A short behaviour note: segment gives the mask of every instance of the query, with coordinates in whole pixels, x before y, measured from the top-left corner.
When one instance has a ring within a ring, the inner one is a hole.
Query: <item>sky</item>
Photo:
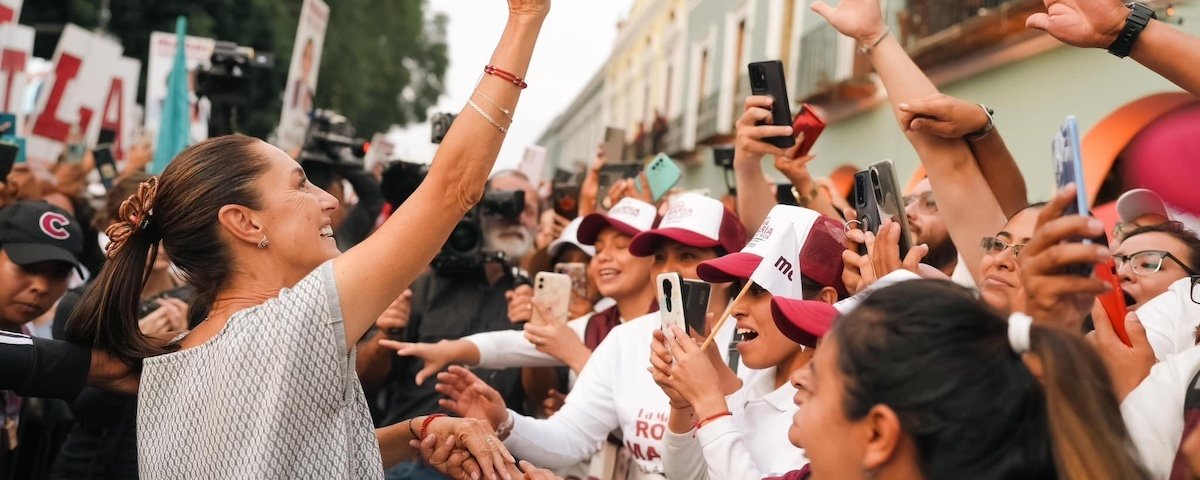
[[[509,131],[496,164],[496,169],[516,167],[527,145],[533,144],[559,113],[564,110],[607,60],[617,32],[617,21],[626,17],[633,0],[605,0],[601,1],[559,0],[553,2],[551,11],[542,29],[526,80],[529,86],[522,94],[512,127]],[[446,89],[435,112],[458,112],[466,103],[483,68],[488,62],[507,18],[507,2],[500,0],[432,0],[428,5],[433,11],[445,13],[449,19],[447,37],[450,61],[446,77]],[[430,127],[427,122],[391,132],[391,138],[396,144],[396,157],[408,161],[429,162],[437,149],[430,141]]]

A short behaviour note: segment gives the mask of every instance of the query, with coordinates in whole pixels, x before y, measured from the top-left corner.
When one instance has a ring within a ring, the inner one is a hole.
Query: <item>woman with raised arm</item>
[[[144,183],[121,207],[121,222],[110,229],[109,261],[76,309],[69,337],[112,352],[142,370],[137,423],[140,472],[144,479],[215,478],[383,478],[383,467],[417,455],[408,442],[431,434],[454,438],[458,448],[468,450],[488,479],[511,476],[513,461],[488,429],[477,422],[428,416],[375,431],[354,368],[354,345],[395,298],[425,269],[459,220],[480,198],[522,89],[534,46],[550,5],[550,0],[508,0],[508,22],[484,75],[441,146],[425,182],[374,235],[342,255],[336,247],[329,217],[339,206],[332,196],[308,183],[301,168],[287,154],[260,140],[238,135],[214,138],[184,150],[159,177]],[[196,291],[189,314],[197,327],[164,347],[139,333],[136,313],[147,267],[160,243]]]

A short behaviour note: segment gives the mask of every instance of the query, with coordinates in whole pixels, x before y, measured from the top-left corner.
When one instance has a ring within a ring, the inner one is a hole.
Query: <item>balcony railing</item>
[[[1030,14],[1042,9],[1043,2],[1039,0],[908,0],[906,8],[897,15],[901,42],[920,66],[929,66],[1001,43],[1010,38],[1033,34],[1025,28],[1024,21]]]
[[[674,154],[683,151],[683,116],[677,116],[669,122],[665,140],[664,150],[669,154]]]
[[[823,22],[820,26],[803,34],[800,45],[800,52],[799,61],[796,65],[796,71],[790,76],[794,79],[793,96],[793,101],[804,101],[820,95],[827,92],[841,80],[838,70],[838,32],[828,24]]]
[[[697,122],[697,131],[696,133],[697,143],[703,143],[720,133],[717,131],[718,117],[718,105],[719,93],[713,93],[702,100],[699,107]]]

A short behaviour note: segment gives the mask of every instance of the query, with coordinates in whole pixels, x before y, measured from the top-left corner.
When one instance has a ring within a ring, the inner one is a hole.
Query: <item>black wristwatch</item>
[[[1124,58],[1129,55],[1136,40],[1149,23],[1150,20],[1157,18],[1155,11],[1151,8],[1141,3],[1136,2],[1132,2],[1124,5],[1131,10],[1126,22],[1123,30],[1108,48],[1108,52],[1120,58]]]

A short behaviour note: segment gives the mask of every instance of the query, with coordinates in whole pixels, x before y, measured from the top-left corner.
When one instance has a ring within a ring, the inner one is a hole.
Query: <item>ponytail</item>
[[[106,350],[130,365],[136,365],[140,360],[167,351],[140,333],[138,313],[142,294],[156,256],[160,238],[151,216],[157,191],[157,177],[139,184],[137,191],[121,204],[118,221],[105,230],[111,241],[106,250],[107,261],[99,275],[84,293],[66,328],[67,340],[91,345],[95,348]]]
[[[1108,374],[1091,347],[1075,334],[1049,327],[1034,325],[1031,330],[1030,354],[1034,357],[1027,362],[1034,362],[1044,394],[1052,448],[1059,478],[1063,480],[1082,480],[1098,478],[1120,478],[1124,479],[1145,478],[1149,477],[1135,459],[1133,446],[1120,413]]]

